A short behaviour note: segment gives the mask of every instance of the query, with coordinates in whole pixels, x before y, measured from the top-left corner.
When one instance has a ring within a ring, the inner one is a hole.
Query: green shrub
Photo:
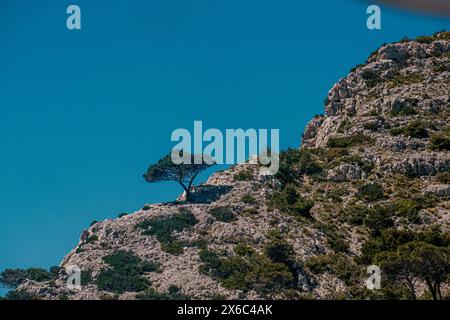
[[[429,195],[425,195],[423,196],[397,199],[394,203],[395,207],[395,212],[397,216],[407,218],[409,222],[414,223],[420,223],[420,218],[419,211],[423,209],[429,208],[435,206],[438,200],[435,196]]]
[[[253,172],[250,170],[243,170],[233,176],[233,179],[236,181],[252,181],[253,179]]]
[[[370,210],[367,206],[361,205],[350,205],[345,208],[341,213],[341,220],[348,223],[352,225],[362,225],[367,215],[369,214]]]
[[[243,210],[242,213],[243,216],[254,216],[258,214],[259,213],[258,209],[254,208],[247,208]]]
[[[81,277],[80,281],[82,286],[84,286],[92,283],[93,282],[92,271],[93,270],[87,270],[83,271],[82,269],[81,273]]]
[[[302,198],[298,193],[293,185],[287,185],[282,191],[273,193],[270,199],[270,204],[283,211],[294,215],[298,215],[304,217],[310,217],[310,211],[314,205],[312,201]]]
[[[376,132],[380,130],[378,129],[381,129],[382,125],[380,122],[376,121],[371,121],[373,122],[368,122],[363,124],[363,127],[364,129]]]
[[[7,269],[0,273],[0,283],[6,287],[11,288],[16,288],[27,280],[39,282],[44,282],[52,280],[56,278],[57,274],[48,271],[44,269],[38,268],[31,268],[27,269]]]
[[[374,87],[379,84],[385,81],[383,79],[376,71],[370,70],[363,70],[361,74],[362,79],[364,80],[366,85],[370,88]]]
[[[410,39],[406,36],[404,37],[400,40],[400,43],[407,43],[412,41],[414,41]]]
[[[415,107],[411,106],[404,106],[398,113],[399,115],[404,116],[409,116],[416,115],[417,113],[417,109]]]
[[[401,106],[402,107],[398,110],[392,110],[391,113],[392,116],[398,116],[396,115],[405,116],[409,116],[416,115],[417,113],[417,109],[416,109],[418,101],[416,100],[418,99],[409,99],[409,104]]]
[[[430,139],[430,146],[432,150],[450,150],[450,131],[446,131],[446,132],[439,133],[437,134],[433,134]]]
[[[118,216],[118,218],[121,218],[128,215],[128,213],[123,212],[124,213],[120,213]]]
[[[394,136],[398,136],[403,134],[404,132],[404,128],[400,127],[398,127],[390,129],[390,134]]]
[[[156,290],[152,288],[148,289],[143,293],[138,294],[136,297],[139,300],[190,300],[193,298],[192,297],[180,293],[181,289],[178,287],[173,285],[168,288],[168,292],[166,293],[160,293],[156,291]]]
[[[210,209],[209,212],[215,219],[222,222],[226,222],[228,223],[236,220],[236,216],[233,212],[231,208],[226,206],[221,206],[219,207],[215,207]]]
[[[420,218],[419,213],[420,207],[417,203],[417,202],[411,199],[397,199],[394,204],[395,206],[395,214],[398,216],[406,218],[412,223],[416,223],[420,222]]]
[[[30,293],[24,290],[14,290],[9,292],[8,292],[5,297],[5,300],[26,301],[24,300],[37,300],[38,298]]]
[[[141,275],[145,272],[149,272],[151,268],[149,269],[150,262],[144,262],[130,251],[119,250],[110,255],[103,257],[104,262],[109,265],[109,268],[104,269],[97,275],[96,283],[99,290],[114,292],[120,294],[126,292],[139,292],[144,290],[149,286],[149,281]]]
[[[295,252],[294,251],[293,246],[286,241],[282,239],[274,239],[268,243],[265,247],[265,253],[268,258],[274,262],[281,263],[288,266],[292,266],[294,262],[294,256]]]
[[[369,213],[364,219],[364,225],[371,230],[372,235],[380,235],[382,230],[389,228],[393,226],[393,222],[392,217],[394,213],[393,207],[389,205],[376,205],[371,209]]]
[[[305,198],[299,198],[293,206],[291,210],[291,212],[298,216],[305,217],[309,218],[311,215],[311,210],[314,206],[314,205],[313,201],[304,199]]]
[[[416,138],[426,138],[429,136],[428,131],[424,125],[419,121],[410,122],[407,126],[403,127],[394,128],[389,131],[393,135],[402,135],[411,137]]]
[[[435,37],[429,36],[419,36],[414,40],[417,41],[419,43],[426,44],[430,44],[434,41],[438,39],[433,38]]]
[[[237,255],[242,256],[250,256],[255,253],[255,250],[251,247],[248,245],[244,243],[240,243],[235,246],[234,251]]]
[[[329,198],[330,198],[335,202],[342,202],[342,197],[349,194],[349,190],[347,188],[343,187],[336,187],[326,192],[326,196]]]
[[[355,66],[350,69],[350,73],[353,72],[354,72],[358,69],[363,67],[367,64],[359,64]]]
[[[348,149],[344,148],[318,148],[314,150],[318,158],[323,162],[327,163],[331,163],[339,159],[350,156],[349,151]],[[327,168],[329,167],[328,165]]]
[[[315,228],[321,231],[325,234],[327,241],[331,249],[336,252],[348,252],[349,248],[349,244],[345,241],[345,237],[342,232],[336,225],[328,223],[317,223]]]
[[[93,235],[89,237],[85,240],[84,244],[93,244],[99,240],[98,236],[94,234],[95,235]]]
[[[321,173],[323,169],[321,165],[315,160],[311,151],[307,149],[302,149],[300,150],[290,148],[280,153],[279,162],[279,169],[275,177],[277,179],[280,181],[283,187],[289,184],[293,183],[303,174],[309,175],[313,175]]]
[[[27,271],[23,269],[7,269],[0,273],[0,284],[6,287],[11,288],[15,288],[19,286],[28,279],[27,275]]]
[[[311,152],[307,149],[302,149],[298,163],[298,167],[301,171],[303,173],[307,175],[312,175],[316,174],[321,173],[323,169],[321,165],[317,162],[315,161]]]
[[[433,71],[437,73],[449,72],[450,71],[450,67],[449,65],[445,63],[441,63],[441,64],[436,65],[438,66],[433,67]]]
[[[374,182],[372,183],[365,184],[360,187],[358,191],[357,196],[359,199],[363,199],[370,202],[378,200],[384,198],[384,190],[382,186],[378,183]]]
[[[333,148],[347,148],[359,145],[366,143],[370,143],[372,140],[371,138],[360,133],[349,137],[340,137],[330,138],[327,143],[328,147]]]
[[[433,36],[436,40],[450,40],[450,31],[441,30],[443,31],[436,32]]]
[[[174,255],[178,255],[183,253],[184,251],[184,247],[182,243],[178,241],[172,241],[168,242],[165,242],[161,244],[161,250],[167,253]]]
[[[97,277],[96,283],[99,290],[106,291],[114,292],[120,294],[126,292],[139,292],[145,290],[149,284],[148,280],[142,277],[130,274],[120,272],[120,273],[112,269],[106,269],[101,271]]]
[[[339,133],[343,133],[347,131],[351,128],[351,124],[348,118],[345,118],[341,123],[338,128],[337,132]]]
[[[121,270],[125,269],[130,270],[140,270],[141,266],[141,259],[130,251],[119,250],[114,253],[107,256],[103,257],[104,262],[112,267],[116,270]]]
[[[410,123],[406,126],[404,130],[404,134],[410,137],[417,138],[427,138],[428,136],[428,132],[424,125],[420,122],[419,121],[415,121],[415,122]]]
[[[317,274],[322,274],[328,272],[334,275],[338,278],[342,280],[348,285],[352,284],[357,278],[358,274],[358,268],[355,263],[346,256],[342,254],[326,254],[315,256],[307,260],[305,265],[312,273]]]
[[[402,85],[410,85],[416,83],[420,83],[420,82],[424,81],[424,76],[420,74],[415,74],[411,73],[403,75],[399,73],[391,80],[390,84],[395,86]]]
[[[265,295],[273,295],[274,292],[281,291],[285,292],[287,290],[296,288],[297,283],[296,282],[297,278],[296,274],[292,273],[285,264],[269,262],[266,258],[262,257],[253,256],[253,263],[255,267],[247,276],[247,280],[255,291]]]
[[[151,261],[143,261],[141,265],[143,273],[144,272],[161,272],[161,264],[157,262]]]
[[[364,264],[368,265],[373,263],[373,258],[379,253],[385,251],[392,251],[396,250],[398,246],[413,241],[416,235],[412,232],[408,230],[398,230],[394,228],[389,228],[391,229],[382,230],[380,235],[375,235],[372,234],[370,238],[363,243],[361,250],[361,256],[358,257],[358,262]]]
[[[436,176],[437,181],[444,184],[450,184],[450,171],[446,171],[448,172],[439,172]]]
[[[285,264],[274,262],[262,255],[248,251],[244,254],[239,256],[221,257],[216,253],[208,250],[202,250],[199,255],[203,265],[200,266],[200,272],[209,275],[218,279],[225,288],[247,291],[254,290],[261,294],[272,294],[277,291],[295,286],[295,278],[293,274]]]
[[[241,198],[241,200],[243,203],[251,205],[256,203],[256,199],[252,196],[249,194],[244,194]]]
[[[43,282],[48,281],[54,279],[54,275],[50,274],[47,270],[39,268],[30,268],[26,270],[27,276],[28,279],[34,281],[39,282]]]
[[[208,271],[211,269],[216,269],[220,267],[221,263],[221,261],[219,256],[216,252],[206,249],[204,249],[199,252],[199,257],[206,267],[207,268],[203,268],[203,271],[207,270]]]
[[[154,236],[162,243],[169,243],[175,241],[172,235],[174,231],[180,232],[193,226],[198,223],[198,221],[190,210],[181,208],[179,213],[169,216],[152,218],[137,225],[137,228],[144,229],[143,235],[150,235]]]

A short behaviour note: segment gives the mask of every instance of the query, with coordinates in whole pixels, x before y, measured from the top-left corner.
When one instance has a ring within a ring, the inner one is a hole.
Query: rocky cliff
[[[365,64],[357,67],[333,86],[325,100],[325,115],[315,117],[305,128],[301,149],[284,151],[281,155],[280,172],[272,179],[258,176],[258,165],[244,164],[213,174],[197,193],[198,201],[191,203],[179,202],[147,205],[141,210],[119,218],[96,223],[82,233],[79,245],[64,258],[53,280],[40,282],[28,280],[18,288],[43,299],[163,299],[190,298],[194,299],[233,298],[251,299],[264,298],[286,299],[377,298],[410,298],[411,291],[401,289],[394,272],[382,280],[384,289],[372,291],[365,288],[366,266],[383,260],[383,253],[396,251],[399,246],[418,240],[444,250],[450,243],[450,125],[450,33],[443,32],[435,35],[383,46],[369,57]],[[66,284],[68,266],[78,266],[82,273],[82,290],[69,290]],[[412,291],[418,297],[429,297],[426,284],[419,278]],[[445,295],[447,288],[444,281],[440,294]]]

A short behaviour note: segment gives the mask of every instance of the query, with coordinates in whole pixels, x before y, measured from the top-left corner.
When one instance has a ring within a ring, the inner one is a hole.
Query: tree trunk
[[[408,285],[409,287],[412,300],[417,300],[417,299],[415,291],[415,287],[412,281],[408,281]]]
[[[440,300],[442,300],[442,295],[440,283],[438,281],[437,286],[437,291],[439,299]]]
[[[189,202],[190,200],[190,187],[186,187],[182,181],[177,180],[177,182],[181,185],[184,190],[186,194],[186,201]]]
[[[186,189],[186,201],[189,202],[192,200],[191,197],[191,190],[193,183],[195,179],[199,173],[198,171],[191,179]]]
[[[428,287],[432,295],[433,299],[434,300],[438,300],[437,297],[436,288],[433,284],[430,279],[427,278],[425,279]]]
[[[189,202],[191,201],[191,192],[190,188],[186,190],[186,201]]]

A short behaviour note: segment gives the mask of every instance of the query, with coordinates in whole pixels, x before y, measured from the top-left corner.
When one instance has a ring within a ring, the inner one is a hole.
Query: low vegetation
[[[395,136],[400,135],[402,135],[414,138],[427,138],[429,135],[428,130],[427,130],[425,125],[419,121],[410,122],[407,126],[394,128],[390,130],[390,133]]]
[[[384,198],[384,190],[382,185],[376,182],[371,182],[373,183],[368,183],[363,185],[359,187],[357,195],[358,198],[364,200],[371,202],[379,200]]]
[[[221,206],[219,207],[215,207],[210,209],[209,212],[217,221],[226,222],[231,222],[236,220],[236,216],[231,208],[226,206]]]
[[[370,88],[374,87],[379,84],[384,82],[385,80],[375,71],[368,69],[367,70],[363,70],[361,74],[362,79],[364,80],[366,85]]]
[[[294,185],[288,185],[281,191],[276,192],[271,195],[270,199],[270,203],[273,207],[277,208],[282,211],[295,216],[304,217],[310,217],[310,212],[314,204],[311,200],[306,199],[300,196]]]
[[[404,74],[397,73],[391,81],[390,79],[390,85],[393,86],[406,85],[410,85],[416,83],[420,83],[420,82],[424,81],[424,76],[420,74],[416,74],[412,73]]]
[[[329,139],[327,144],[329,148],[348,148],[372,142],[372,138],[360,133],[349,137],[337,137],[331,138]]]
[[[241,197],[241,201],[246,204],[253,205],[251,204],[256,204],[256,200],[253,196],[249,194],[246,194]]]
[[[286,150],[281,152],[280,155],[279,170],[275,176],[281,183],[283,187],[289,184],[293,183],[302,175],[306,175],[310,176],[319,174],[322,172],[323,168],[314,158],[312,151],[305,149],[299,150],[290,148]]]
[[[28,280],[38,282],[46,282],[55,279],[58,275],[60,268],[55,266],[55,267],[50,268],[50,271],[45,270],[40,268],[18,269],[7,269],[0,273],[0,284],[8,288],[16,288]]]
[[[152,218],[137,225],[137,228],[144,230],[142,234],[154,236],[162,243],[161,248],[167,252],[173,254],[179,254],[183,252],[183,249],[181,244],[177,242],[173,236],[173,232],[179,232],[192,227],[199,222],[198,221],[190,210],[185,208],[181,208],[178,213],[168,216]]]
[[[349,258],[345,255],[341,254],[336,254],[328,254],[318,255],[311,258],[306,261],[306,267],[314,274],[322,274],[326,272],[330,273],[334,275],[338,278],[344,281],[347,285],[351,285],[360,279],[361,272],[361,268]]]
[[[139,292],[147,289],[150,283],[143,275],[145,272],[155,272],[159,270],[159,264],[152,262],[147,262],[143,261],[137,256],[131,252],[120,250],[110,255],[103,257],[103,260],[109,267],[101,271],[98,275],[96,280],[96,284],[99,290],[112,292],[120,294],[126,292]]]
[[[430,146],[432,150],[450,150],[450,127],[446,127],[445,129],[439,132],[432,135],[430,139]]]
[[[249,181],[253,180],[253,172],[250,170],[243,170],[237,173],[233,176],[234,181]]]
[[[199,271],[218,279],[224,287],[231,289],[237,289],[245,291],[254,290],[264,296],[270,296],[284,289],[294,288],[296,283],[296,276],[295,272],[296,264],[293,257],[293,247],[283,240],[279,239],[274,239],[265,246],[264,254],[257,253],[249,248],[245,249],[241,246],[234,250],[239,254],[228,256],[223,256],[214,251],[208,250],[203,250],[199,253],[202,264]]]
[[[191,296],[185,295],[181,293],[181,289],[178,287],[173,285],[168,288],[168,291],[165,293],[161,293],[156,291],[155,289],[151,288],[148,289],[142,293],[138,294],[137,297],[138,300],[191,300],[192,298]]]

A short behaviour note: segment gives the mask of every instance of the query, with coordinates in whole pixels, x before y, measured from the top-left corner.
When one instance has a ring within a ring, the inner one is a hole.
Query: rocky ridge
[[[448,145],[449,138],[450,86],[450,33],[440,33],[431,37],[385,45],[371,55],[365,64],[357,67],[332,87],[325,101],[325,115],[315,117],[304,130],[301,150],[289,150],[283,153],[280,172],[274,179],[258,176],[258,165],[242,164],[212,175],[202,187],[202,203],[177,202],[147,205],[137,212],[117,218],[96,223],[83,232],[78,245],[63,260],[57,278],[46,282],[27,281],[18,288],[43,299],[132,299],[149,297],[145,292],[164,294],[175,292],[194,299],[224,298],[229,299],[293,299],[372,298],[371,293],[364,292],[364,263],[365,245],[374,230],[368,222],[367,214],[360,223],[351,208],[370,210],[377,206],[393,205],[390,228],[420,232],[433,227],[448,236],[450,231],[450,157]],[[149,283],[146,290],[103,290],[97,279],[109,267],[104,258],[118,251],[130,251],[142,261],[150,261],[159,266],[157,271],[142,271],[139,275]],[[176,215],[185,212],[194,215],[196,222],[172,232],[171,248],[156,235],[146,234],[146,229],[140,227],[148,221]],[[66,285],[68,266],[77,266],[90,276],[80,290],[69,290]],[[414,217],[398,215],[398,200],[417,202]],[[269,250],[277,245],[289,251],[288,258],[277,260]],[[212,251],[223,261],[219,273],[212,262]],[[419,284],[416,289],[418,295],[425,294],[425,285]],[[365,186],[376,186],[380,189],[364,194]],[[247,277],[240,279],[232,268],[239,270]],[[296,197],[292,205],[289,201],[289,195]],[[328,261],[328,267],[323,267],[321,260]],[[247,287],[236,284],[248,281]],[[265,266],[258,270],[257,263]]]

